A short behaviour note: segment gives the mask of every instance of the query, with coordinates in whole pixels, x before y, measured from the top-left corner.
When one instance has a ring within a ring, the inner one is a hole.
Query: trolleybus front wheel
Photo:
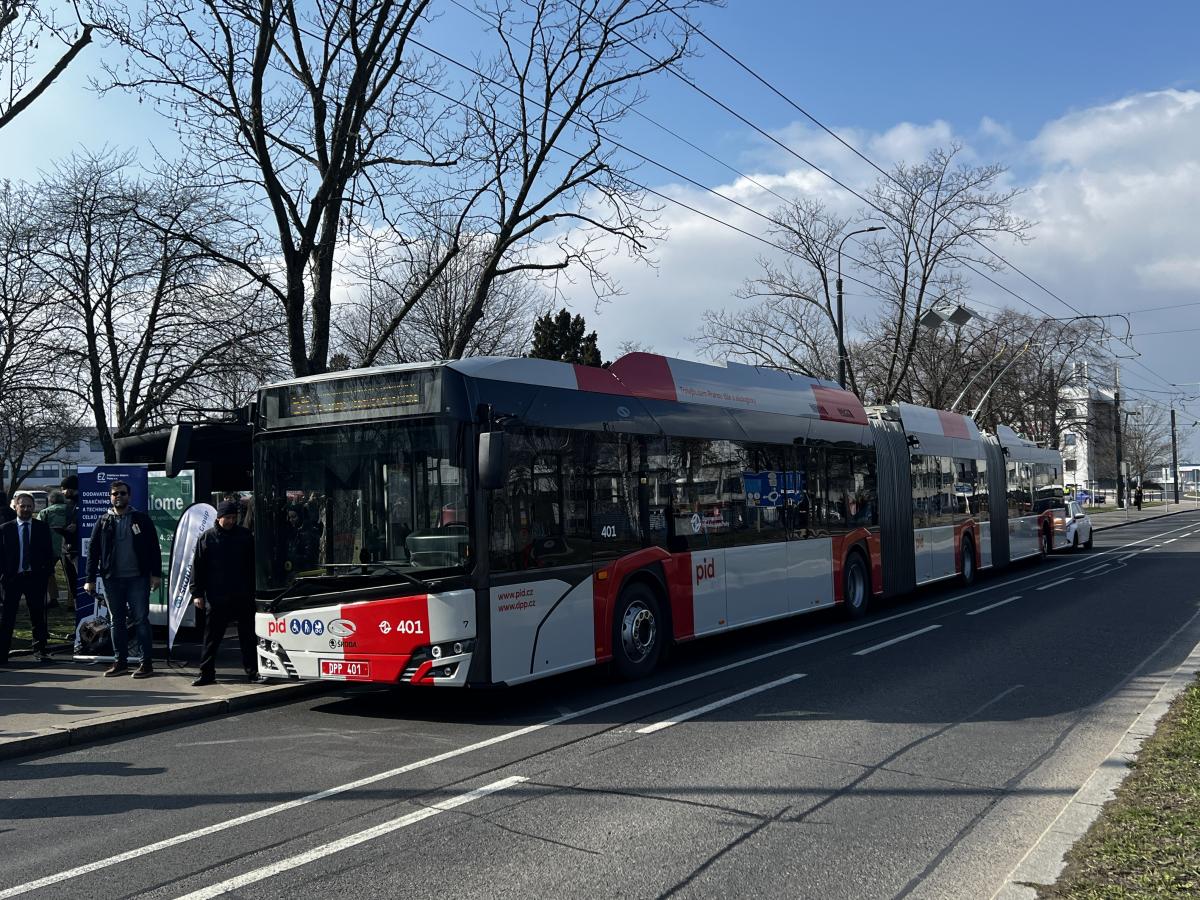
[[[661,654],[663,638],[659,600],[653,590],[643,583],[636,582],[623,589],[617,604],[614,617],[613,663],[616,674],[621,678],[630,680],[646,676],[654,669]]]

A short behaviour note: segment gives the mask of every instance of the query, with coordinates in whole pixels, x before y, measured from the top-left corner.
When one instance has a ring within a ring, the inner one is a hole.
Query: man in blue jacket
[[[85,592],[94,594],[97,575],[104,578],[105,593],[113,619],[114,664],[104,673],[108,678],[128,671],[128,626],[133,627],[141,648],[141,663],[133,673],[134,679],[153,676],[151,626],[149,620],[149,595],[161,581],[161,555],[155,526],[147,514],[130,506],[130,486],[121,480],[110,482],[111,509],[98,519],[93,527],[87,557]]]

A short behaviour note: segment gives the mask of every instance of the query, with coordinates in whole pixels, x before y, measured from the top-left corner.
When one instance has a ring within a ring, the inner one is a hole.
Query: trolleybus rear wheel
[[[866,614],[870,593],[868,571],[862,553],[853,550],[847,557],[843,569],[843,612],[846,617],[854,619],[860,618]]]

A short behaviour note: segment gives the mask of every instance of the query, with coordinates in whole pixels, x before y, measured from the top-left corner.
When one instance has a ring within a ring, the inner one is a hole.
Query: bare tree
[[[8,396],[17,391],[47,384],[46,355],[52,351],[45,340],[54,314],[45,293],[36,260],[37,232],[35,224],[36,199],[28,187],[6,182],[0,185],[0,408],[8,409]]]
[[[604,261],[615,251],[644,255],[659,234],[644,192],[633,183],[607,136],[642,99],[641,84],[648,78],[677,65],[688,53],[688,31],[676,15],[703,4],[704,0],[497,0],[489,5],[489,17],[502,49],[479,83],[472,114],[483,144],[480,153],[487,174],[469,212],[472,233],[489,236],[479,280],[451,355],[462,357],[483,317],[493,284],[517,272],[551,273],[571,270],[584,272],[600,298],[619,290],[604,270]]]
[[[433,233],[418,246],[425,248],[422,256],[407,253],[402,259],[381,260],[371,252],[362,268],[368,275],[355,298],[337,310],[334,321],[337,343],[352,364],[409,362],[449,359],[465,325],[465,314],[473,299],[485,258],[482,250],[464,238],[462,251],[449,257]],[[549,299],[536,280],[521,272],[493,284],[483,319],[469,337],[464,355],[522,356],[529,349],[535,319],[549,308]],[[403,328],[391,327],[402,320]]]
[[[877,310],[862,318],[859,338],[846,337],[848,387],[871,402],[885,403],[922,396],[946,404],[953,365],[975,340],[969,331],[956,332],[948,349],[943,340],[930,338],[918,321],[933,306],[961,301],[967,293],[966,267],[996,271],[1003,265],[986,247],[1002,235],[1025,241],[1030,224],[1010,212],[1018,191],[996,189],[1004,170],[999,165],[972,167],[958,163],[959,146],[932,151],[922,164],[899,164],[875,182],[860,218],[882,223],[882,228],[863,240],[854,256],[847,254],[842,260],[857,284],[870,284]],[[834,281],[839,247],[851,230],[849,220],[832,213],[820,202],[801,198],[776,211],[772,235],[787,253],[782,262],[760,259],[762,273],[738,292],[746,307],[708,314],[697,341],[707,352],[827,377],[835,372],[837,335]],[[924,372],[912,379],[914,361],[924,355]]]
[[[83,407],[63,406],[61,393],[43,388],[25,387],[9,393],[4,402],[4,414],[0,418],[0,487],[10,495],[44,463],[61,458],[64,450],[77,444],[85,435]],[[5,485],[5,471],[12,473]]]
[[[398,213],[384,207],[404,194],[406,174],[417,168],[454,165],[456,140],[442,132],[448,108],[429,87],[439,82],[438,70],[415,57],[411,40],[431,0],[267,0],[252,4],[223,0],[181,5],[171,0],[150,0],[130,17],[119,39],[133,51],[131,72],[110,68],[110,83],[152,97],[176,125],[207,183],[245,199],[244,218],[256,237],[244,253],[226,257],[255,278],[283,307],[291,368],[297,376],[325,371],[328,356],[337,250],[374,213],[388,221]]]
[[[831,212],[818,200],[802,198],[777,210],[773,217],[777,224],[769,230],[774,242],[787,251],[780,262],[763,256],[758,261],[762,274],[746,282],[736,294],[744,302],[732,309],[705,312],[701,331],[693,340],[713,358],[732,358],[752,364],[787,370],[816,377],[835,377],[837,372],[837,340],[834,283],[837,246],[850,221]],[[849,387],[856,389],[853,367],[848,369]]]
[[[94,25],[83,20],[79,5],[72,5],[78,19],[70,26],[59,25],[40,0],[0,0],[0,81],[3,85],[3,92],[0,96],[0,129],[9,124],[43,94],[92,40]],[[63,47],[47,66],[40,50],[40,41],[49,38]]]
[[[196,391],[211,369],[233,369],[261,356],[263,343],[279,329],[279,320],[261,300],[261,286],[223,261],[199,247],[226,247],[233,235],[223,229],[229,223],[215,197],[170,176],[138,178],[129,159],[110,151],[73,157],[60,164],[38,189],[44,199],[39,219],[42,230],[37,262],[59,312],[59,360],[72,368],[63,388],[89,409],[108,459],[115,458],[114,438],[166,423],[180,405],[194,404]]]
[[[869,393],[888,403],[902,392],[922,330],[919,320],[924,312],[940,302],[961,300],[966,292],[965,267],[997,271],[1004,265],[986,246],[1001,236],[1025,240],[1032,224],[1012,214],[1012,203],[1020,191],[996,188],[1005,170],[999,165],[973,167],[956,162],[961,148],[956,144],[947,149],[934,149],[921,165],[898,164],[887,177],[880,177],[868,196],[885,230],[863,241],[864,277],[874,282],[893,326],[885,356],[886,366],[874,372]]]
[[[1158,481],[1161,469],[1169,464],[1171,449],[1171,435],[1169,421],[1166,414],[1160,407],[1144,406],[1137,411],[1138,415],[1128,417],[1124,437],[1125,459],[1128,463],[1130,479],[1140,483],[1147,481]]]
[[[27,186],[4,183],[0,188],[0,412],[0,488],[12,492],[42,463],[57,457],[62,450],[79,439],[79,406],[51,386],[56,383],[56,350],[53,340],[54,309],[46,294],[37,259],[36,197]],[[5,485],[5,472],[12,473]]]

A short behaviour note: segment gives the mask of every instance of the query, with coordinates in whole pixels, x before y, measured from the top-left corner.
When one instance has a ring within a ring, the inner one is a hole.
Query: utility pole
[[[1114,428],[1116,463],[1116,480],[1117,486],[1116,503],[1117,509],[1125,508],[1124,485],[1122,470],[1122,434],[1121,423],[1122,415],[1120,405],[1120,375],[1119,362],[1117,362],[1115,368],[1114,415]]]
[[[1172,465],[1172,476],[1174,492],[1174,501],[1177,506],[1180,502],[1179,473],[1179,467],[1177,449],[1176,420],[1176,413],[1172,404],[1170,411],[1171,435]]]

